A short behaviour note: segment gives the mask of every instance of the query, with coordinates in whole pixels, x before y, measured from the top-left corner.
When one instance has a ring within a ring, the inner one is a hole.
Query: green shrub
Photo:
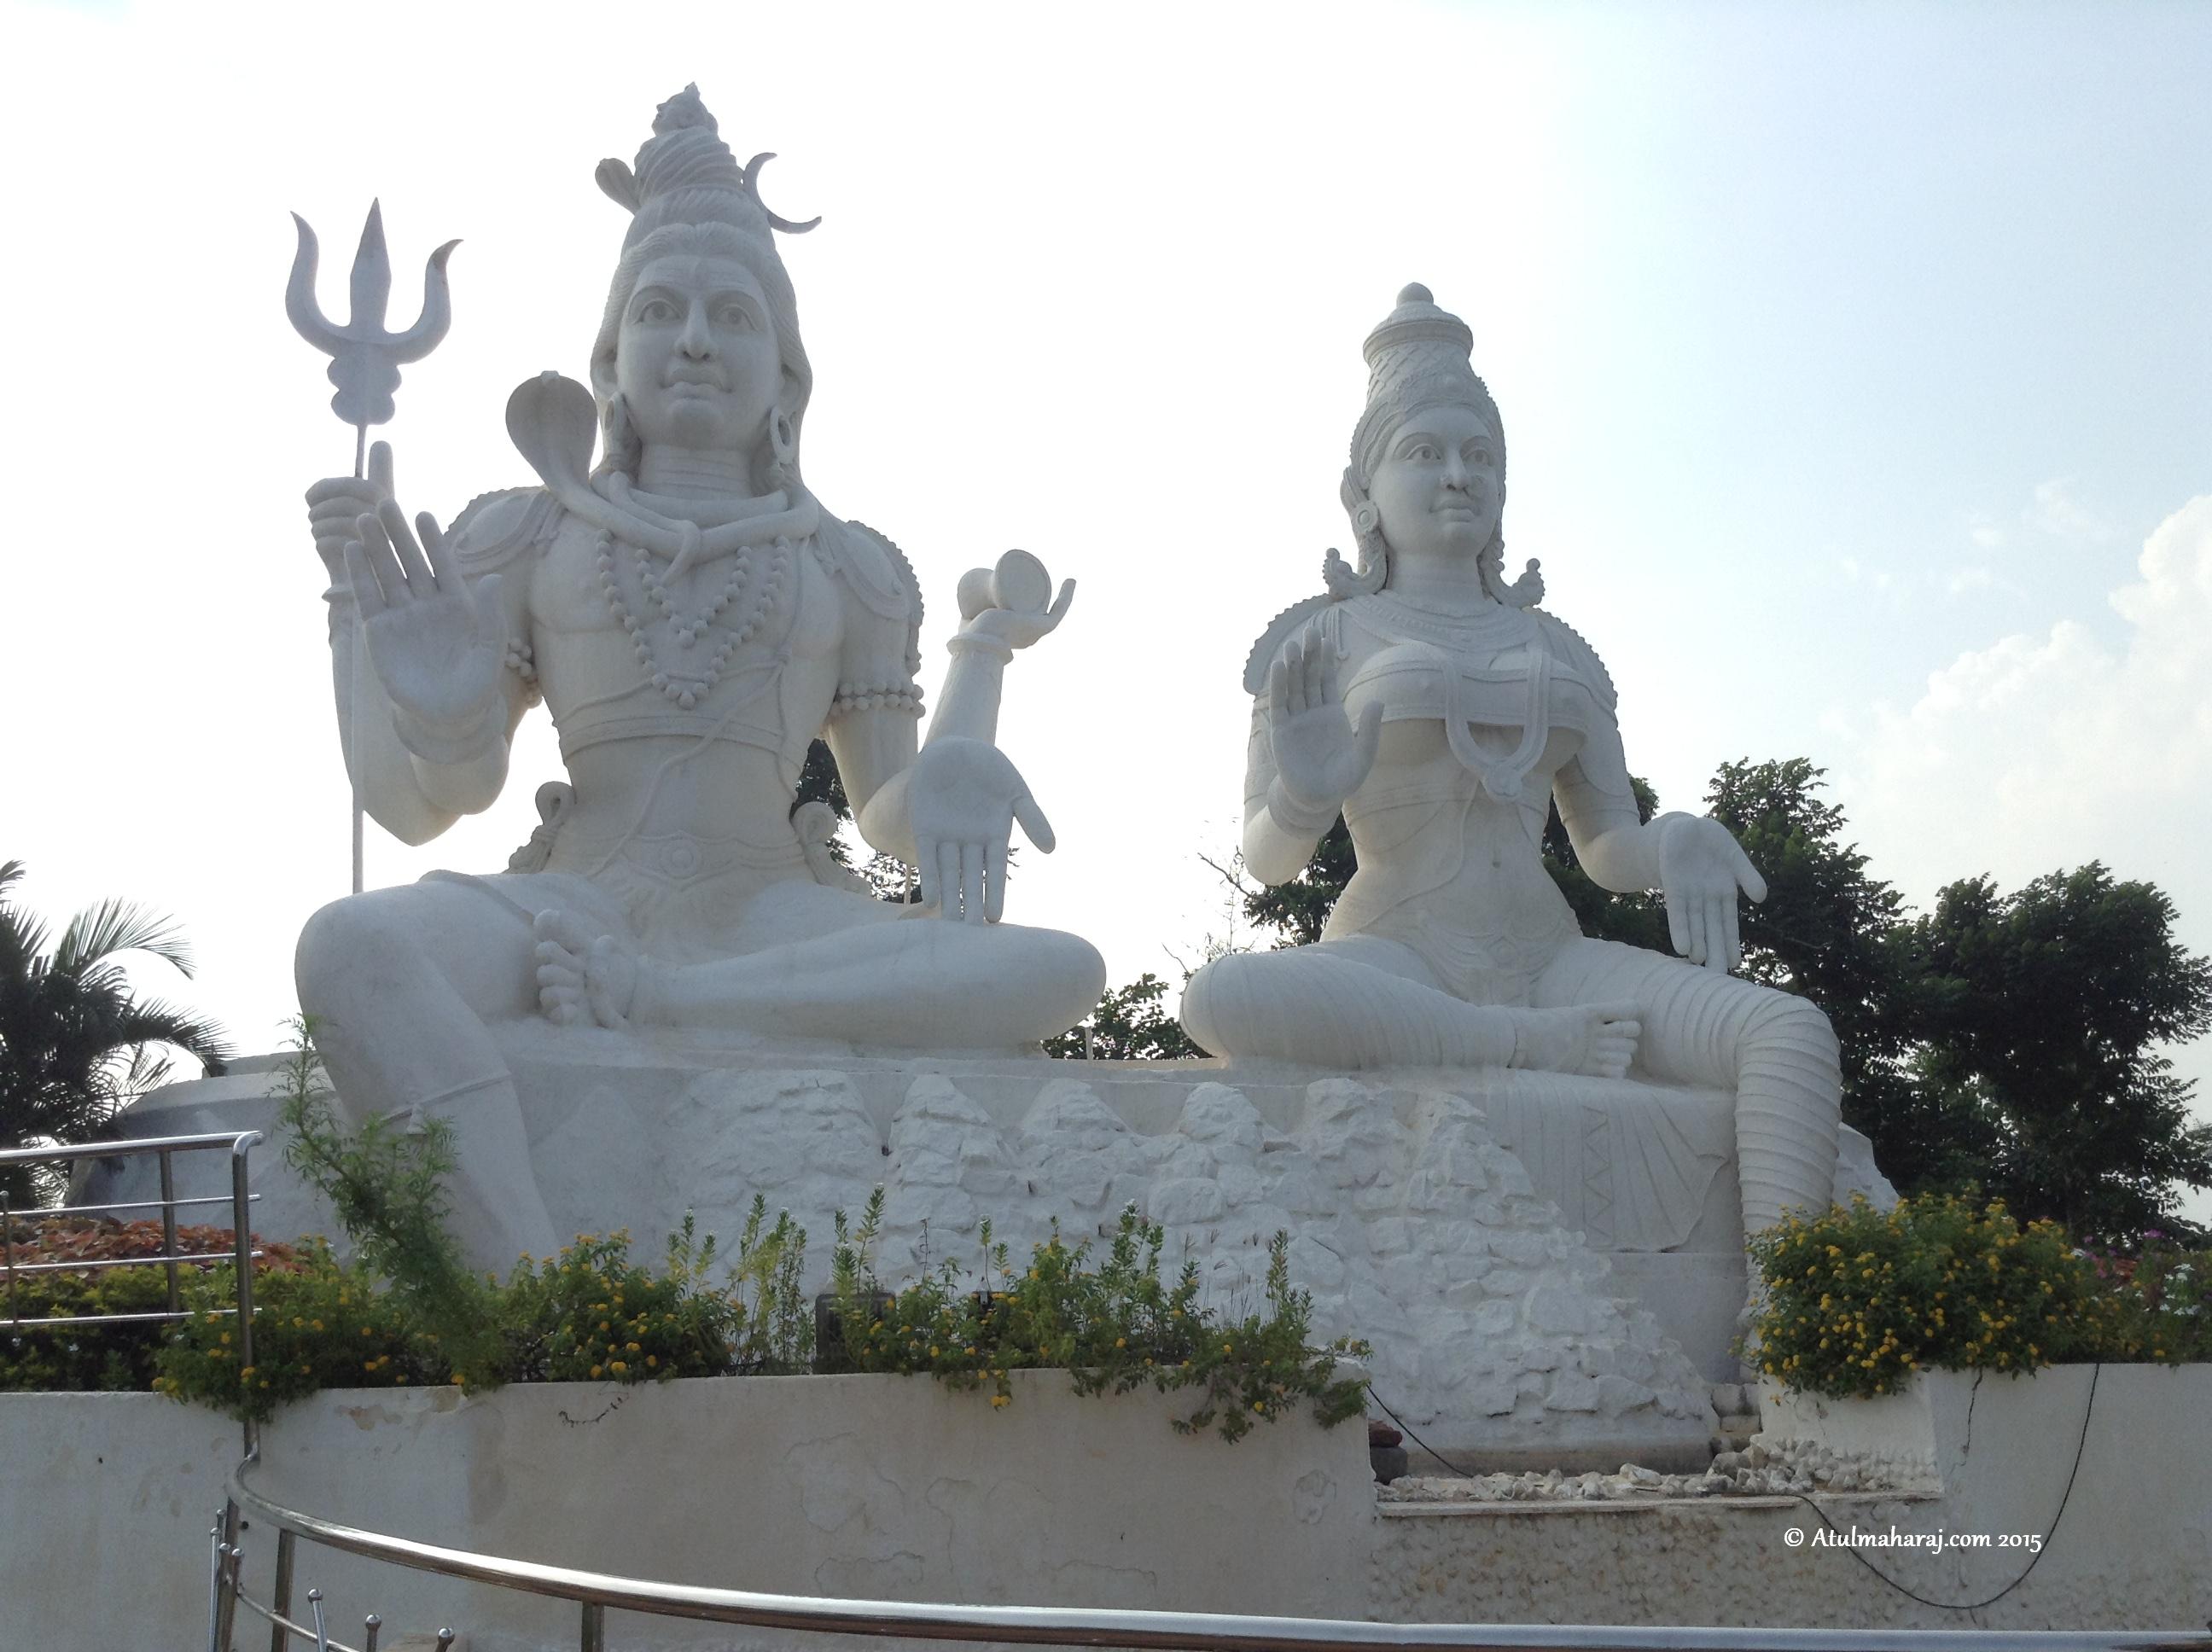
[[[1265,1309],[1233,1320],[1200,1303],[1196,1265],[1187,1263],[1171,1285],[1161,1277],[1163,1230],[1125,1209],[1104,1258],[1094,1266],[1089,1242],[1070,1247],[1055,1229],[1018,1274],[982,1223],[975,1288],[965,1288],[957,1260],[896,1293],[884,1291],[872,1265],[884,1198],[878,1188],[853,1230],[839,1212],[832,1281],[847,1370],[933,1376],[957,1388],[990,1387],[994,1408],[1011,1402],[1010,1371],[1028,1369],[1066,1369],[1081,1394],[1198,1389],[1199,1406],[1173,1425],[1186,1433],[1212,1427],[1231,1442],[1303,1402],[1325,1427],[1363,1412],[1365,1382],[1336,1375],[1339,1357],[1366,1355],[1367,1346],[1341,1338],[1318,1349],[1310,1345],[1310,1296],[1290,1285],[1286,1233],[1270,1242]]]
[[[222,1310],[234,1302],[234,1271],[221,1266],[194,1280],[187,1302],[193,1315],[178,1325],[161,1355],[154,1388],[180,1400],[210,1404],[234,1414],[266,1419],[279,1406],[323,1388],[410,1385],[453,1381],[451,1364],[409,1308],[362,1263],[341,1264],[319,1240],[307,1248],[300,1271],[265,1275],[256,1270],[252,1358],[246,1361],[235,1315]]]
[[[27,1321],[113,1315],[160,1314],[167,1310],[167,1269],[157,1263],[112,1266],[94,1264],[160,1257],[166,1244],[161,1223],[149,1220],[123,1221],[110,1218],[54,1218],[31,1213],[14,1218],[8,1235],[10,1257],[18,1270],[1,1290],[10,1291],[14,1312]],[[130,1323],[0,1328],[0,1391],[138,1391],[149,1388],[172,1322],[149,1320]],[[228,1254],[235,1242],[231,1230],[187,1224],[178,1229],[176,1249],[184,1254]],[[294,1246],[266,1243],[259,1266],[273,1275],[301,1266]],[[181,1306],[209,1264],[179,1262]]]
[[[234,1297],[232,1270],[219,1266],[191,1281],[190,1317],[173,1330],[149,1386],[174,1397],[265,1419],[277,1406],[321,1388],[452,1383],[472,1393],[517,1381],[601,1380],[628,1383],[806,1369],[812,1333],[795,1282],[804,1258],[805,1233],[785,1214],[770,1226],[757,1199],[733,1266],[720,1285],[710,1277],[717,1250],[713,1238],[699,1242],[690,1218],[670,1240],[661,1270],[632,1260],[628,1235],[583,1236],[552,1260],[520,1265],[506,1284],[486,1283],[475,1293],[486,1317],[458,1361],[441,1321],[360,1260],[342,1265],[319,1240],[302,1251],[295,1271],[257,1276],[252,1360],[245,1361],[234,1317],[222,1311]]]
[[[712,1236],[699,1242],[690,1215],[668,1242],[665,1267],[658,1273],[629,1260],[628,1235],[580,1236],[576,1244],[536,1268],[520,1267],[503,1291],[502,1309],[516,1329],[520,1355],[512,1376],[523,1381],[609,1380],[632,1383],[683,1376],[794,1373],[809,1369],[813,1325],[799,1283],[805,1256],[805,1232],[784,1212],[769,1225],[764,1200],[757,1195],[726,1285],[709,1282],[718,1246]]]
[[[2105,1291],[2094,1345],[2094,1357],[2115,1360],[2146,1360],[2172,1364],[2212,1361],[2212,1250],[2191,1250],[2164,1245],[2162,1234],[2147,1235],[2144,1248],[2133,1257],[2102,1257],[2095,1263]]]
[[[1904,1200],[1886,1214],[1861,1199],[1814,1218],[1792,1218],[1753,1239],[1750,1248],[1766,1289],[1755,1330],[1759,1369],[1790,1388],[1838,1397],[1870,1397],[1899,1392],[1923,1368],[2027,1371],[2068,1357],[2105,1357],[2116,1315],[2090,1259],[2073,1248],[2062,1228],[2046,1220],[2021,1227],[1999,1202],[1978,1207],[1966,1198],[1948,1195]]]
[[[162,1322],[145,1321],[134,1324],[10,1329],[0,1333],[0,1391],[138,1391],[149,1388],[166,1327]],[[159,1268],[127,1267],[75,1272],[21,1275],[15,1284],[15,1309],[26,1320],[161,1312],[167,1308],[166,1274]]]

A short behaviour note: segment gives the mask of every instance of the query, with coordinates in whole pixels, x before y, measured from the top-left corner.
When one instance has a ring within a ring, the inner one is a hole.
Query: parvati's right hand
[[[1332,817],[1371,769],[1379,745],[1382,708],[1379,703],[1366,706],[1357,727],[1347,720],[1338,686],[1335,649],[1317,627],[1312,627],[1290,641],[1270,669],[1267,695],[1267,727],[1279,781],[1295,812],[1307,818]]]
[[[360,516],[374,513],[381,502],[394,496],[392,450],[388,443],[380,441],[370,446],[367,477],[328,477],[314,483],[306,494],[315,548],[335,586],[346,583],[345,546],[358,538],[355,525]]]

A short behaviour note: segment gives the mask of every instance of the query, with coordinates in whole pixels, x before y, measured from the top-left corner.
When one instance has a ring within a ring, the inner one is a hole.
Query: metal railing
[[[268,1606],[248,1599],[239,1588],[240,1549],[214,1531],[210,1623],[226,1591],[272,1625],[270,1652],[288,1652],[291,1634],[311,1635],[330,1652],[356,1652],[323,1634],[320,1596],[310,1592],[317,1626],[309,1631],[289,1618],[296,1539],[404,1567],[572,1602],[577,1606],[579,1652],[606,1652],[606,1613],[612,1609],[671,1619],[779,1630],[915,1639],[1079,1647],[1188,1649],[1192,1652],[2212,1652],[2212,1636],[2151,1631],[1891,1631],[1554,1625],[1407,1625],[1206,1613],[939,1604],[786,1595],[645,1580],[458,1550],[361,1528],[285,1507],[252,1489],[251,1458],[231,1478],[228,1516],[241,1509],[277,1528],[276,1582]],[[371,1618],[362,1652],[374,1652],[377,1620]],[[208,1652],[228,1652],[228,1643],[211,1635]],[[441,1652],[453,1637],[441,1630]]]
[[[187,1316],[181,1304],[179,1266],[230,1260],[239,1273],[239,1306],[234,1310],[242,1319],[240,1333],[250,1350],[252,1293],[251,1265],[250,1205],[258,1198],[249,1191],[247,1165],[249,1151],[264,1139],[259,1131],[246,1131],[0,1151],[0,1168],[68,1163],[86,1160],[154,1157],[158,1160],[159,1199],[53,1206],[15,1206],[5,1189],[0,1189],[0,1278],[4,1278],[5,1327],[16,1331],[112,1324],[173,1321]],[[29,1317],[21,1313],[19,1279],[26,1276],[94,1271],[130,1266],[163,1266],[167,1272],[167,1306],[163,1311]],[[161,1212],[162,1248],[158,1254],[26,1263],[15,1261],[17,1224],[157,1209]],[[178,1199],[173,1159],[178,1153],[228,1151],[231,1162],[231,1191],[227,1194]],[[178,1210],[223,1204],[230,1207],[234,1244],[228,1252],[183,1252],[179,1249]]]

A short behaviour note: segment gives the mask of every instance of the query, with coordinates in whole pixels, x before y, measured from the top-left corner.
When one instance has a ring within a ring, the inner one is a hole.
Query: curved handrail
[[[247,1485],[251,1458],[234,1472],[229,1490],[235,1503],[279,1527],[331,1547],[411,1568],[605,1608],[763,1628],[912,1638],[1074,1646],[1192,1649],[1194,1652],[1374,1652],[1382,1648],[1468,1649],[1470,1652],[2016,1652],[2024,1646],[2042,1652],[2212,1652],[2212,1637],[2154,1631],[1960,1631],[1381,1624],[1360,1621],[1146,1610],[963,1605],[807,1597],[659,1582],[476,1553],[368,1530],[286,1508]]]

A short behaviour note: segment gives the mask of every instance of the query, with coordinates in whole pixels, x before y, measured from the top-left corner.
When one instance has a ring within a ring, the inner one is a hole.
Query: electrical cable
[[[2026,1582],[2049,1549],[2067,1508],[2084,1453],[2101,1370],[2102,1361],[2094,1364],[2075,1452],[2064,1490],[2040,1545],[2019,1576],[1995,1594],[1973,1603],[1945,1602],[1924,1596],[1883,1572],[1854,1546],[1844,1544],[1846,1552],[1881,1582],[1916,1602],[1932,1608],[1954,1612],[1975,1612],[1996,1604]],[[1370,1385],[1369,1395],[1409,1439],[1459,1478],[1475,1479],[1428,1445]],[[1809,1495],[1793,1491],[1785,1493],[1811,1508],[1822,1522],[1839,1537],[1849,1536]]]

